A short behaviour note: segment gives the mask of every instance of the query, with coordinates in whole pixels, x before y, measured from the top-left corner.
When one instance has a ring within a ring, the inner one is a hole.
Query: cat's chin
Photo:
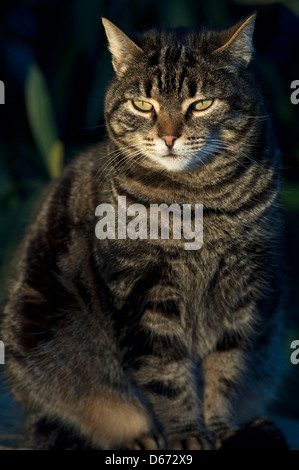
[[[200,164],[199,160],[189,156],[185,156],[174,154],[169,154],[162,157],[155,157],[151,160],[153,160],[161,166],[169,171],[176,172],[191,170],[197,168]]]
[[[158,157],[155,161],[168,170],[171,171],[177,172],[182,171],[188,168],[188,161],[189,159],[185,157],[178,155],[171,154],[162,157]]]

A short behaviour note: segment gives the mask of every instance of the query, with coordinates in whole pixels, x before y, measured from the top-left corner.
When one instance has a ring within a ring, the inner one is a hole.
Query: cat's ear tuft
[[[256,13],[255,13],[249,17],[245,20],[240,22],[227,30],[220,32],[220,40],[221,46],[214,51],[214,53],[218,54],[222,52],[225,52],[232,57],[235,62],[246,67],[247,67],[251,59],[254,50],[253,41],[253,36],[255,24],[256,17]]]
[[[102,17],[102,22],[104,27],[109,44],[109,49],[112,55],[112,61],[115,72],[119,75],[123,73],[128,67],[131,62],[135,60],[138,55],[143,54],[143,51],[127,36],[117,27],[113,23],[106,19]]]

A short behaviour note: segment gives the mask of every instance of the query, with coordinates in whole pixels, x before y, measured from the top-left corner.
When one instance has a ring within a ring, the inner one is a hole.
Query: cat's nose
[[[164,134],[160,136],[165,142],[167,146],[167,147],[172,148],[176,139],[180,136],[176,135],[168,135]]]

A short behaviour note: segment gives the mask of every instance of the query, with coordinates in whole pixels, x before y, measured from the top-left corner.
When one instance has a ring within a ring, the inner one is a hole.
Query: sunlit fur
[[[49,188],[34,215],[13,265],[7,296],[1,337],[6,345],[6,370],[13,393],[24,409],[26,417],[23,446],[28,448],[157,449],[183,450],[221,448],[223,441],[237,433],[239,425],[260,415],[279,384],[283,326],[283,279],[278,196],[279,186],[279,155],[273,131],[251,69],[254,16],[228,30],[220,32],[179,30],[164,32],[151,31],[131,39],[107,20],[103,20],[116,73],[105,96],[106,140],[80,155]],[[95,208],[100,204],[110,204],[117,210],[118,196],[126,196],[127,204],[138,203],[149,209],[151,204],[203,204],[204,243],[200,250],[184,250],[184,239],[97,239],[95,235]],[[135,108],[134,99],[152,104],[153,110],[147,114]],[[194,112],[193,103],[199,100],[214,100],[206,110]]]

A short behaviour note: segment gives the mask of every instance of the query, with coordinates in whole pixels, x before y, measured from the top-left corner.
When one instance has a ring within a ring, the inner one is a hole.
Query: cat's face
[[[165,95],[159,90],[158,83],[155,83],[150,96],[146,96],[142,91],[137,92],[138,100],[128,99],[125,106],[128,113],[133,113],[136,118],[136,129],[134,139],[141,152],[152,161],[165,167],[169,170],[176,171],[195,167],[201,159],[210,154],[214,148],[217,136],[217,132],[213,124],[213,116],[221,114],[221,102],[213,96],[197,93],[193,96],[188,96],[188,90],[184,90],[184,93],[179,94]],[[175,77],[175,71],[171,74]]]
[[[220,33],[185,33],[178,41],[178,33],[149,33],[142,38],[139,47],[128,38],[113,25],[104,22],[117,75],[107,94],[105,107],[107,128],[117,147],[123,150],[129,158],[159,166],[171,171],[178,171],[195,168],[219,152],[223,154],[238,147],[239,134],[247,120],[246,116],[256,112],[256,101],[252,94],[246,71],[251,52],[248,29],[251,24],[249,19],[232,32]],[[227,52],[227,48],[232,49],[232,53]]]

